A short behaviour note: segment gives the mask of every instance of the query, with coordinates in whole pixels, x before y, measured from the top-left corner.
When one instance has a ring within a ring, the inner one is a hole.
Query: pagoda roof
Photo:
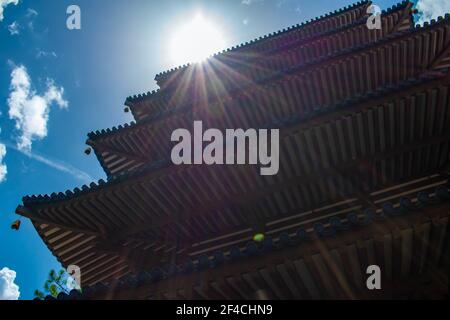
[[[314,18],[306,22],[294,25],[260,37],[233,47],[226,49],[219,53],[214,54],[212,57],[220,58],[220,56],[225,56],[231,53],[246,51],[261,51],[260,46],[272,40],[279,39],[297,32],[301,30],[306,30],[309,28],[314,29],[314,26],[331,18],[356,10],[362,12],[362,16],[365,16],[367,7],[373,2],[364,0],[328,13],[319,17]],[[160,73],[155,76],[155,80],[158,82],[162,82],[172,74],[187,69],[194,64],[189,63]],[[402,6],[406,5],[409,1],[404,1],[394,6],[386,11],[384,9],[382,13],[386,13],[390,11],[396,10]],[[320,31],[304,32],[312,36],[330,31],[332,30],[321,30]],[[270,45],[266,50],[269,51],[273,50]],[[339,26],[333,26],[333,29],[339,28]],[[283,47],[283,43],[279,43],[278,45]],[[276,46],[277,50],[280,47]],[[134,96],[129,98],[134,99]]]
[[[259,176],[257,166],[176,166],[169,160],[166,146],[160,145],[154,125],[164,119],[163,128],[181,127],[194,118],[171,116],[190,113],[201,119],[209,111],[191,101],[163,111],[157,116],[128,125],[89,134],[88,144],[92,145],[99,160],[108,175],[108,182],[103,180],[69,191],[40,196],[27,196],[15,212],[30,219],[41,237],[63,266],[78,265],[83,271],[83,281],[87,286],[107,282],[107,286],[136,284],[139,278],[125,278],[131,273],[154,267],[152,273],[140,275],[146,281],[165,280],[190,270],[201,270],[218,266],[216,253],[227,261],[265,253],[272,237],[272,245],[279,247],[308,238],[327,237],[352,226],[372,222],[371,218],[400,215],[448,199],[448,186],[450,79],[450,14],[429,24],[391,34],[381,39],[312,59],[261,79],[256,84],[269,93],[264,97],[244,87],[229,95],[228,103],[237,95],[252,94],[253,103],[244,109],[242,102],[233,105],[233,112],[225,112],[221,124],[247,122],[253,127],[280,128],[280,170],[276,176]],[[260,245],[249,241],[261,225],[269,240]],[[289,94],[276,106],[262,102],[283,91]],[[175,257],[177,264],[168,271],[162,269]],[[359,75],[374,69],[373,78]],[[292,87],[295,80],[298,88]]]
[[[423,87],[439,85],[444,78],[446,83],[450,81],[449,72],[449,68],[439,72],[424,74],[419,78],[404,81],[395,86],[385,87],[373,92],[368,92],[355,99],[343,102],[324,110],[315,110],[314,114],[309,114],[303,118],[292,117],[282,120],[277,120],[267,126],[268,128],[275,127],[281,128],[283,133],[283,129],[289,130],[288,133],[292,131],[291,127],[300,126],[303,124],[309,127],[310,121],[316,117],[320,117],[314,123],[314,125],[321,121],[330,121],[330,117],[339,117],[339,111],[342,110],[343,114],[356,111],[361,107],[365,105],[365,109],[374,105],[381,104],[385,101],[390,101],[397,97],[405,95],[405,92],[414,91],[420,92]],[[141,177],[145,174],[156,172],[160,172],[162,168],[175,167],[168,158],[154,163],[148,163],[137,170],[126,172],[122,172],[116,175],[111,175],[107,182],[101,178],[97,183],[93,182],[89,185],[84,185],[71,191],[69,190],[64,193],[60,192],[47,195],[24,196],[23,200],[25,205],[52,203],[56,201],[64,201],[84,195],[120,182],[127,181],[132,178]]]
[[[233,107],[233,114],[239,114],[237,126],[243,126],[242,121],[248,116],[244,114],[252,112],[253,116],[247,122],[252,123],[252,127],[269,126],[271,121],[284,121],[277,113],[266,113],[273,118],[257,123],[258,115],[261,108],[271,109],[258,91],[261,87],[278,90],[290,92],[286,98],[295,101],[295,105],[289,106],[287,110],[281,112],[284,117],[305,117],[309,119],[316,113],[316,109],[324,109],[318,112],[327,112],[334,109],[334,105],[345,104],[357,98],[366,91],[388,90],[388,86],[395,86],[398,81],[404,81],[418,76],[428,70],[437,70],[450,66],[449,60],[450,54],[448,50],[450,42],[447,30],[450,22],[450,15],[446,19],[440,18],[437,22],[410,30],[404,31],[356,49],[347,50],[331,56],[322,58],[304,65],[296,66],[265,80],[252,88],[243,88],[228,97],[233,100],[222,101],[226,106],[223,111],[227,119],[230,115],[229,109]],[[119,127],[90,133],[87,143],[93,147],[99,160],[108,176],[138,168],[149,162],[158,161],[167,156],[170,145],[168,137],[172,128],[187,127],[193,113],[199,120],[203,114],[207,119],[212,105],[219,104],[213,101],[207,106],[179,105],[179,107],[165,111],[157,117]],[[335,67],[339,63],[352,72],[362,67],[371,70],[376,63],[377,67],[378,79],[370,79],[370,83],[361,78],[366,73],[358,73],[349,79],[347,74],[343,74]],[[316,85],[309,81],[323,81],[325,75],[327,85],[320,96],[312,94]],[[256,95],[260,101],[259,106],[252,106],[247,102],[243,102],[249,94]],[[389,54],[394,54],[391,59],[397,61],[395,69],[388,65]],[[223,119],[219,118],[211,121],[217,121],[220,128],[223,124]],[[408,64],[407,72],[398,66]],[[333,77],[341,81],[329,81],[328,77]],[[302,99],[298,98],[299,91],[302,95]],[[384,54],[378,54],[381,49]],[[342,88],[347,83],[347,89]],[[331,76],[324,69],[329,70]],[[180,117],[187,114],[189,117]],[[360,89],[363,85],[365,90]]]
[[[401,38],[410,36],[410,34],[422,31],[422,32],[426,32],[433,28],[447,24],[450,19],[450,14],[446,14],[445,21],[443,17],[439,17],[438,21],[433,20],[430,24],[426,23],[422,26],[418,25],[414,28],[409,30],[405,30],[370,43],[363,45],[344,49],[331,55],[314,60],[304,64],[293,66],[285,70],[281,71],[275,76],[271,76],[257,83],[262,84],[269,83],[290,74],[293,74],[297,71],[308,67],[312,67],[337,58],[343,57],[378,46],[388,42],[396,41]],[[192,102],[188,101],[188,103],[184,105],[178,106],[174,109],[169,109],[161,112],[149,119],[139,122],[133,121],[117,126],[111,128],[93,131],[88,134],[89,139],[93,139],[112,134],[117,131],[124,130],[134,126],[138,126],[159,121],[163,118],[177,113],[179,111],[187,111],[192,109]],[[140,99],[144,98],[144,94],[136,97],[136,99]],[[245,88],[241,88],[239,91],[245,91]]]
[[[164,164],[117,176],[108,182],[104,182],[70,192],[37,197],[24,197],[24,206],[19,206],[16,212],[31,219],[44,241],[63,265],[76,264],[84,269],[87,283],[96,282],[120,277],[131,272],[135,260],[141,256],[148,257],[150,265],[162,265],[166,254],[176,252],[180,259],[193,258],[219,248],[228,250],[231,246],[246,243],[252,234],[252,219],[267,221],[267,232],[276,234],[278,230],[290,231],[302,224],[307,226],[334,215],[340,216],[353,210],[388,199],[394,185],[405,191],[404,181],[415,192],[446,183],[448,179],[435,173],[447,163],[449,135],[443,114],[449,108],[447,99],[450,82],[449,76],[434,74],[432,79],[422,80],[423,84],[411,83],[395,93],[380,92],[380,97],[371,99],[358,105],[350,104],[344,113],[326,114],[290,127],[282,136],[280,150],[285,150],[290,157],[280,157],[280,173],[274,177],[260,177],[251,165],[242,169],[236,166],[218,167],[190,166],[168,167]],[[99,264],[92,265],[92,257],[99,258]],[[398,165],[398,170],[392,171],[391,163]],[[186,240],[180,246],[176,246],[178,239]],[[294,150],[304,150],[300,155]],[[106,271],[100,266],[109,266]]]
[[[292,286],[290,266],[295,265],[301,276],[300,282],[306,285],[306,297],[317,299],[327,297],[337,297],[336,288],[332,288],[335,272],[328,273],[324,257],[320,257],[324,252],[336,259],[341,276],[348,277],[346,282],[355,294],[361,294],[360,276],[365,273],[365,266],[372,264],[383,266],[389,280],[399,275],[403,278],[423,273],[427,270],[425,262],[428,253],[439,266],[446,262],[443,259],[445,231],[448,225],[450,193],[448,188],[442,185],[429,192],[420,191],[416,196],[407,193],[402,198],[387,202],[378,210],[368,209],[363,212],[351,212],[345,218],[333,217],[326,221],[319,222],[309,229],[299,228],[295,233],[283,232],[273,235],[269,235],[260,243],[251,241],[241,248],[237,246],[225,251],[220,249],[209,255],[203,255],[194,260],[190,259],[179,265],[175,264],[143,270],[136,274],[129,274],[117,279],[112,279],[83,287],[83,296],[77,291],[71,291],[69,295],[62,293],[57,297],[58,300],[87,299],[107,297],[143,299],[151,297],[155,299],[189,298],[178,291],[191,289],[202,298],[212,298],[208,294],[219,294],[220,299],[229,298],[252,299],[246,293],[245,286],[239,285],[235,282],[242,274],[253,273],[258,270],[267,270],[262,273],[265,280],[272,278],[270,270],[277,270],[284,282],[273,280],[268,282],[268,288],[277,298],[284,299],[288,297],[298,298],[302,295],[301,291]],[[400,255],[401,264],[394,262],[389,265],[386,259],[394,252]],[[422,239],[430,246],[425,248],[414,245],[417,239]],[[218,290],[219,284],[223,287],[226,283],[236,290]],[[350,258],[350,264],[344,266],[347,250]],[[344,269],[356,273],[356,278],[352,278]],[[214,289],[211,293],[202,292],[202,289]],[[380,243],[384,250],[374,250]],[[166,290],[175,286],[170,295]],[[201,282],[196,274],[203,274]],[[146,297],[142,296],[143,290],[147,290]],[[186,286],[192,277],[196,279]],[[326,281],[324,289],[319,285]],[[49,295],[45,300],[54,300]],[[238,265],[243,267],[238,269],[232,265]],[[315,274],[315,269],[319,267],[319,273]],[[229,280],[221,283],[220,278]],[[399,247],[403,248],[399,252],[395,251]],[[267,265],[277,265],[275,269]],[[286,259],[293,260],[288,264]]]
[[[278,70],[270,70],[270,65],[279,63],[266,60],[278,53],[304,46],[305,51],[302,63],[318,59],[315,55],[309,56],[308,52],[318,50],[314,48],[308,48],[323,39],[341,33],[350,37],[346,32],[353,29],[359,33],[359,27],[364,27],[363,31],[369,34],[362,36],[352,35],[351,38],[369,38],[374,41],[392,32],[408,29],[412,26],[412,16],[410,12],[413,3],[405,1],[382,13],[382,23],[383,27],[381,31],[371,31],[366,28],[366,14],[353,21],[342,20],[342,25],[312,33],[306,33],[298,39],[282,42],[277,46],[265,52],[265,56],[257,55],[246,57],[241,56],[222,61],[225,57],[219,55],[211,58],[205,63],[206,68],[202,68],[197,64],[181,69],[177,69],[176,78],[182,78],[184,74],[189,74],[189,83],[195,83],[196,73],[204,77],[209,73],[215,73],[213,69],[225,67],[229,71],[226,77],[221,77],[221,85],[225,87],[247,85],[251,82],[257,82],[263,77],[268,77],[267,73],[272,73]],[[134,117],[138,122],[146,118],[151,117],[168,107],[168,97],[172,97],[181,87],[187,91],[185,84],[181,84],[174,80],[170,80],[173,84],[160,90],[155,90],[148,93],[127,98],[125,104],[131,107]],[[349,40],[331,39],[327,49],[333,54],[341,46],[346,44],[350,45]],[[167,77],[174,77],[173,73],[168,73]],[[266,72],[257,71],[266,68]],[[260,65],[255,65],[256,60]],[[228,52],[233,53],[233,49]],[[214,66],[217,61],[218,65]]]

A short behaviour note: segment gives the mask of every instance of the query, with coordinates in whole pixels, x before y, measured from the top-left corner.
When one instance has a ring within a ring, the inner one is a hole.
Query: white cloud
[[[16,146],[8,142],[3,143],[9,148],[19,152],[29,158],[36,161],[48,166],[61,172],[69,174],[75,178],[86,183],[92,182],[94,179],[87,173],[69,164],[57,159],[53,159],[49,157],[29,151],[20,149]],[[0,140],[0,145],[2,142]]]
[[[6,179],[7,171],[7,167],[5,163],[4,165],[4,158],[6,155],[6,147],[5,145],[0,143],[0,183],[4,182]]]
[[[19,286],[14,283],[16,276],[16,272],[6,267],[4,267],[4,268],[0,270],[0,300],[18,300],[18,299],[20,295]]]
[[[447,13],[450,13],[450,0],[418,0],[416,8],[420,11],[421,15],[418,21],[419,24],[424,24],[422,23],[432,20],[430,19],[435,19],[439,16],[443,16]]]
[[[19,0],[0,0],[0,23],[3,20],[4,16],[4,10],[7,6],[11,4],[16,5],[19,3]]]
[[[248,25],[249,24],[249,20],[248,19],[244,19],[243,22],[244,25]]]
[[[86,183],[90,182],[94,180],[90,175],[68,164],[61,161],[48,158],[31,152],[18,150],[28,157],[34,160],[42,163],[50,167],[62,172],[69,174],[78,179]]]
[[[31,8],[28,8],[27,11],[26,17],[29,17],[38,16],[38,12],[35,10]]]
[[[22,65],[14,68],[11,74],[11,83],[10,87],[11,91],[8,99],[9,113],[10,119],[15,120],[16,128],[19,132],[17,147],[21,150],[30,151],[34,140],[41,140],[47,136],[47,124],[49,119],[50,105],[55,104],[62,108],[68,108],[68,103],[63,97],[64,91],[64,87],[57,87],[51,79],[47,79],[47,90],[43,95],[39,95],[33,90],[30,78],[25,67]]]
[[[57,54],[53,51],[50,51],[38,50],[37,49],[36,58],[45,58],[50,57],[57,58]]]
[[[279,7],[279,8],[283,6],[285,4],[286,0],[279,0],[277,3],[277,7]]]
[[[20,24],[15,21],[13,23],[8,26],[8,29],[11,35],[18,35],[20,32]]]

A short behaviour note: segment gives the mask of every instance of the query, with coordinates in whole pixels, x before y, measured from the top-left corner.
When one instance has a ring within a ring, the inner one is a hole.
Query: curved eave
[[[38,222],[32,219],[33,225],[43,241],[52,254],[65,269],[70,265],[77,265],[82,270],[83,282],[85,286],[89,286],[94,285],[102,279],[109,281],[116,278],[120,278],[126,275],[130,272],[127,260],[119,255],[119,252],[111,253],[106,253],[97,248],[97,244],[100,240],[100,236],[69,230],[49,224]]]
[[[160,290],[164,291],[173,287],[166,284],[172,280],[181,288],[186,289],[183,285],[183,279],[192,275],[213,274],[210,278],[217,282],[222,277],[236,277],[235,270],[240,274],[247,272],[254,272],[253,266],[258,266],[258,271],[262,268],[271,267],[276,263],[279,267],[288,256],[291,260],[299,254],[307,256],[316,255],[326,249],[328,254],[336,248],[353,247],[358,241],[368,247],[368,251],[374,248],[368,245],[376,239],[388,239],[383,242],[385,248],[390,248],[394,241],[403,245],[401,255],[402,266],[414,264],[413,260],[419,260],[418,265],[427,259],[422,247],[415,247],[408,237],[410,233],[415,233],[415,237],[420,238],[427,234],[430,247],[437,245],[438,240],[450,236],[445,230],[448,225],[450,194],[447,187],[438,187],[440,195],[435,192],[427,198],[423,192],[416,195],[409,195],[397,202],[391,202],[383,204],[383,209],[358,212],[351,218],[338,219],[334,218],[317,224],[311,229],[299,229],[293,233],[284,232],[271,236],[267,236],[262,243],[251,241],[241,247],[234,247],[229,250],[218,250],[209,255],[203,255],[197,258],[186,261],[182,264],[175,264],[144,270],[137,274],[132,274],[107,282],[99,282],[93,286],[86,286],[83,291],[84,298],[99,298],[105,295],[110,287],[114,287],[114,296],[118,297],[123,293],[125,297],[143,299],[137,294],[143,286],[149,286],[154,289],[148,291],[147,295],[152,294],[164,294]],[[395,265],[395,273],[404,277],[419,271]],[[444,245],[440,245],[432,253],[435,262],[442,261],[438,257],[445,253]],[[416,197],[412,203],[406,199],[411,196]],[[376,258],[382,261],[388,252]],[[432,232],[421,234],[421,230],[428,229]],[[400,232],[402,237],[391,237]],[[286,274],[280,274],[282,279],[286,279]],[[176,296],[177,289],[170,293]],[[321,250],[316,249],[319,242]],[[429,234],[438,235],[431,238]],[[366,271],[362,267],[361,274]],[[319,278],[316,283],[323,282]],[[241,268],[233,267],[240,264]],[[74,297],[79,296],[73,293]]]
[[[372,106],[380,105],[384,102],[392,100],[392,96],[397,96],[410,95],[424,90],[423,88],[415,89],[419,86],[424,85],[427,90],[441,85],[450,81],[448,71],[443,72],[435,72],[431,74],[424,74],[421,78],[403,82],[396,87],[383,88],[375,92],[370,92],[354,100],[348,100],[326,109],[320,109],[301,118],[296,117],[292,117],[274,122],[271,127],[281,128],[281,138],[290,133],[293,129],[297,130],[304,130],[319,125],[323,122],[332,120],[342,116],[338,111],[351,112],[356,112],[361,109],[366,109]],[[30,206],[65,201],[85,195],[131,179],[145,176],[154,173],[162,174],[166,170],[177,167],[172,163],[170,159],[165,160],[147,164],[133,171],[125,172],[109,177],[108,183],[101,179],[97,183],[93,182],[89,185],[84,185],[80,188],[76,188],[65,192],[53,193],[49,195],[26,196],[22,199],[25,206]],[[316,121],[311,125],[310,123],[313,118]],[[282,134],[285,129],[286,133]]]
[[[262,127],[271,128],[277,128],[281,129],[283,134],[284,129],[291,128],[309,121],[348,110],[348,109],[357,110],[358,106],[362,106],[367,103],[372,104],[373,101],[387,99],[392,93],[396,95],[415,87],[415,86],[426,85],[433,82],[440,83],[441,79],[445,82],[448,75],[448,70],[442,68],[440,71],[427,74],[423,74],[419,79],[410,79],[400,83],[396,86],[388,86],[382,87],[373,92],[369,92],[363,95],[353,97],[332,105],[322,108],[318,108],[311,112],[303,114],[302,116],[294,115],[271,120],[271,122],[263,123]],[[128,155],[120,153],[115,154],[113,149],[107,153],[106,151],[99,155],[100,162],[107,173],[110,180],[116,176],[125,172],[131,172],[147,166],[146,163],[153,163],[149,157],[147,161],[137,159],[133,154],[131,148]],[[110,157],[104,158],[106,154],[113,154],[115,159],[120,159],[120,162],[111,162]],[[95,142],[89,142],[96,151]],[[162,158],[168,157],[170,153],[163,154]],[[138,131],[133,133],[134,136],[139,135]],[[134,144],[139,143],[138,137]],[[146,132],[143,128],[141,132]],[[139,155],[138,151],[134,151]],[[109,170],[113,170],[114,174]],[[140,127],[133,127],[137,129]]]
[[[154,163],[147,166],[146,167],[131,173],[125,173],[114,176],[110,178],[107,182],[102,179],[98,180],[98,182],[93,182],[88,185],[84,185],[79,188],[76,188],[72,190],[68,190],[62,194],[62,192],[49,194],[45,195],[37,195],[27,196],[23,197],[23,202],[25,206],[35,205],[58,202],[61,201],[67,201],[102,189],[125,181],[134,177],[142,176],[142,175],[157,171],[169,166],[169,162],[162,162],[158,163]]]

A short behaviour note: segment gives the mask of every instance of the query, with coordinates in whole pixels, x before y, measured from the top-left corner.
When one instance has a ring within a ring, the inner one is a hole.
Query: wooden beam
[[[171,219],[179,219],[183,217],[190,216],[205,215],[214,210],[235,205],[246,207],[253,205],[263,198],[278,191],[294,187],[300,184],[306,184],[326,177],[339,175],[342,171],[350,170],[363,164],[367,164],[393,157],[400,154],[422,148],[426,146],[437,144],[444,142],[450,141],[450,133],[443,136],[430,138],[418,143],[417,142],[405,145],[399,148],[385,151],[374,155],[345,162],[338,166],[325,169],[321,168],[304,176],[296,177],[253,191],[239,195],[232,195],[226,196],[222,201],[206,202],[203,207],[196,211],[173,213],[172,218],[164,219],[150,225],[142,224],[120,232],[115,234],[116,239],[126,238],[133,234],[154,228],[162,228],[168,224],[173,223]],[[364,196],[365,204],[370,203],[368,198]],[[360,197],[363,197],[362,194],[357,192]]]
[[[235,287],[247,297],[252,298],[243,292],[243,288],[238,286],[235,280],[230,280],[245,274],[255,274],[259,270],[269,267],[285,264],[289,261],[293,262],[304,285],[309,288],[309,294],[317,299],[322,298],[323,290],[315,284],[317,280],[304,262],[317,254],[325,251],[331,253],[336,248],[354,245],[360,239],[373,239],[374,235],[380,235],[388,237],[396,230],[399,221],[407,222],[410,226],[414,226],[426,216],[428,220],[440,217],[448,217],[450,213],[450,203],[442,204],[423,212],[414,212],[404,216],[390,218],[384,221],[378,221],[366,227],[342,233],[338,237],[321,239],[314,238],[309,242],[294,247],[290,247],[234,262],[228,262],[220,267],[195,272],[191,274],[181,274],[175,277],[139,287],[132,290],[126,289],[117,290],[112,298],[130,298],[141,299],[145,296],[152,295],[158,295],[158,292],[166,292],[168,287],[178,292],[181,288],[192,288],[200,285],[205,286],[218,279],[233,283]],[[382,284],[391,289],[383,291],[381,295],[385,297],[395,293],[399,283],[404,283],[409,279],[410,284],[417,284],[417,274],[412,278],[401,279],[393,278],[391,287],[386,281]],[[376,264],[382,266],[383,255],[376,257]],[[354,297],[358,297],[364,293],[354,290]],[[258,289],[271,289],[258,287],[258,283],[254,282],[252,286]],[[334,273],[330,273],[329,277],[337,277]],[[361,268],[356,261],[355,269]],[[237,290],[235,298],[241,295]],[[277,288],[277,290],[287,290],[287,288]],[[353,284],[350,289],[356,289]],[[349,280],[338,282],[345,283]],[[421,250],[421,247],[413,250]],[[346,249],[342,254],[346,255]],[[98,299],[103,297],[94,296]],[[360,282],[360,277],[356,280]],[[363,282],[363,292],[365,287]],[[320,240],[320,246],[317,245]],[[204,292],[205,296],[209,294]]]
[[[86,144],[92,147],[100,157],[102,152],[107,152],[113,155],[117,155],[124,158],[133,160],[144,164],[148,163],[151,159],[152,158],[148,157],[137,156],[136,153],[130,153],[123,150],[120,150],[101,141],[101,140],[97,140],[87,139]]]
[[[333,64],[337,62],[342,60],[346,60],[349,56],[353,56],[359,54],[365,50],[370,50],[374,48],[370,47],[368,49],[366,48],[344,53],[345,54],[338,54],[326,60],[324,63],[328,65]],[[398,42],[403,40],[406,38],[410,38],[413,36],[409,33],[405,34],[402,34],[392,38],[390,38],[380,44],[376,44],[378,48],[385,47],[392,44],[394,42]],[[269,80],[272,81],[279,81],[285,78],[293,77],[297,77],[299,75],[290,75],[286,76],[284,73],[278,75],[275,77],[270,77],[268,80],[259,82],[254,86],[255,88],[262,87],[266,84],[265,82]],[[312,65],[307,65],[300,69],[302,73],[311,71],[312,69],[317,68],[317,64],[310,64]],[[138,125],[134,126],[125,128],[125,130],[134,130],[142,125],[148,125],[152,122],[142,122]],[[236,90],[238,92],[234,94],[235,96],[241,94],[245,93],[247,89]],[[218,101],[209,101],[205,104],[213,104]],[[416,35],[425,32],[421,30],[414,34],[415,37]],[[202,109],[206,109],[206,105],[198,108]],[[119,135],[125,131],[121,130],[122,131],[117,131]],[[435,26],[432,28],[438,28],[442,26]],[[173,113],[165,116],[170,117]],[[406,9],[405,14],[409,11]],[[401,18],[400,21],[404,21]],[[431,32],[428,29],[427,32]],[[435,30],[431,30],[432,33]],[[385,68],[385,65],[381,66]]]
[[[18,206],[16,209],[16,213],[20,215],[28,218],[33,221],[38,223],[51,225],[65,230],[81,233],[88,235],[101,236],[101,234],[99,231],[77,227],[67,224],[58,222],[51,220],[50,222],[48,218],[44,218],[37,214],[32,210],[23,206]]]

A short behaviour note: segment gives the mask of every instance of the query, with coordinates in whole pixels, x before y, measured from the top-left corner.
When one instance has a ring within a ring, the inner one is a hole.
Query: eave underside
[[[169,278],[158,282],[125,286],[119,281],[110,282],[106,290],[88,290],[85,299],[227,299],[412,299],[448,299],[450,260],[450,236],[448,220],[450,213],[449,204],[428,211],[390,219],[388,222],[382,222],[351,232],[341,234],[331,239],[319,239],[234,262],[215,268]],[[381,290],[368,290],[366,281],[369,276],[366,272],[369,265],[376,265],[380,267],[381,275]]]
[[[450,67],[450,28],[447,23],[442,22],[428,32],[422,31],[405,35],[386,41],[366,50],[345,55],[318,65],[306,66],[295,73],[264,85],[254,86],[254,90],[248,90],[226,101],[217,101],[208,105],[196,107],[187,112],[174,113],[157,121],[139,124],[96,137],[92,137],[87,141],[94,149],[102,165],[110,177],[140,169],[149,163],[155,163],[169,157],[172,145],[170,135],[174,128],[190,128],[193,120],[203,120],[207,126],[218,128],[260,128],[276,123],[298,119],[311,119],[315,113],[325,113],[338,108],[347,102],[357,101],[369,93],[375,94],[384,94],[391,89],[427,74]]]
[[[292,128],[281,140],[280,172],[275,176],[260,177],[258,168],[254,166],[193,166],[169,167],[155,172],[145,173],[118,182],[96,187],[63,200],[29,199],[18,212],[34,221],[44,240],[64,265],[80,264],[87,269],[85,280],[95,282],[127,273],[143,265],[156,265],[167,262],[174,255],[180,260],[217,250],[227,250],[232,246],[245,244],[252,236],[256,222],[262,223],[269,234],[290,230],[301,225],[311,227],[312,223],[331,215],[345,216],[350,211],[373,207],[380,208],[381,204],[400,192],[396,188],[413,188],[409,195],[447,183],[450,133],[450,115],[449,80],[439,80],[369,105],[349,111],[345,116],[328,114],[321,119]],[[99,258],[111,269],[107,272],[96,264],[90,264],[93,257]],[[394,187],[392,193],[383,189]],[[137,257],[149,257],[143,261]]]
[[[173,261],[180,264],[187,259],[196,259],[201,256],[209,256],[218,251],[227,252],[236,247],[244,247],[252,238],[251,219],[249,219],[249,208],[245,211],[241,211],[241,223],[231,228],[226,226],[233,222],[231,217],[227,218],[218,211],[211,213],[210,217],[195,218],[189,219],[185,224],[173,219],[172,224],[198,227],[200,223],[217,226],[216,237],[208,235],[205,241],[193,241],[184,237],[175,229],[168,227],[167,233],[157,235],[150,222],[147,228],[141,223],[139,232],[109,234],[85,234],[46,224],[33,221],[41,237],[53,253],[64,266],[75,264],[83,269],[83,280],[86,285],[92,285],[99,282],[120,278],[131,272],[137,272],[143,269],[166,265]],[[448,185],[448,174],[441,175],[431,175],[381,190],[375,191],[363,198],[353,197],[346,200],[306,210],[299,209],[288,214],[284,213],[281,206],[273,202],[273,208],[260,211],[258,217],[266,222],[266,236],[272,236],[276,239],[282,233],[295,233],[300,227],[309,233],[314,231],[313,225],[318,222],[325,223],[334,216],[343,219],[349,214],[355,212],[361,214],[362,210],[369,206],[378,212],[382,212],[382,205],[388,202],[395,206],[399,205],[400,198],[409,198],[414,203],[418,201],[417,192],[425,192],[432,195],[436,187]],[[258,210],[271,204],[265,199],[261,199],[254,209]],[[239,211],[227,210],[236,217]],[[270,219],[265,218],[264,214],[270,214]],[[177,243],[174,237],[181,239]],[[217,223],[224,219],[222,225]]]

